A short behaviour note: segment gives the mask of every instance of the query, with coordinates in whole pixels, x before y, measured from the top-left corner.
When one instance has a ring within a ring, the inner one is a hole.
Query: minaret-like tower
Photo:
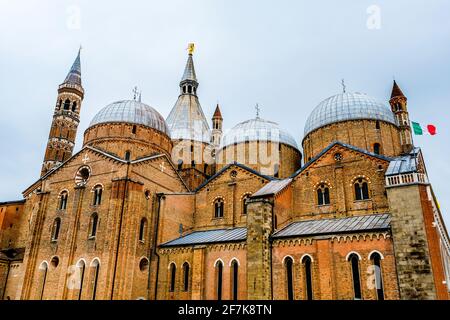
[[[212,127],[211,142],[216,148],[220,145],[222,136],[222,128],[223,120],[219,106],[219,104],[217,104],[215,111],[212,118]]]
[[[214,173],[214,160],[212,154],[214,148],[211,143],[211,132],[197,95],[198,83],[194,66],[193,55],[194,45],[190,43],[187,61],[182,78],[179,85],[180,89],[180,93],[175,104],[166,120],[171,136],[173,142],[172,157],[173,162],[177,165],[179,172],[192,191],[209,176]]]
[[[80,49],[76,58],[71,68],[64,81],[58,88],[58,94],[52,124],[50,130],[49,136],[41,172],[41,176],[45,175],[49,170],[62,163],[66,160],[71,157],[75,145],[75,141],[79,120],[81,105],[84,95],[84,90],[82,86],[81,79]]]
[[[396,118],[397,123],[400,129],[400,141],[402,149],[402,154],[407,154],[411,151],[413,147],[411,131],[409,116],[407,108],[407,99],[400,88],[394,80],[390,101],[391,109],[394,114]]]

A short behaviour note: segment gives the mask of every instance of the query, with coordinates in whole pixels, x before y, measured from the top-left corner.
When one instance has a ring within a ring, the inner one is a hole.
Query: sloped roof
[[[405,97],[402,91],[394,79],[393,86],[391,94],[391,99],[395,97]]]
[[[315,220],[309,220],[294,222],[273,234],[273,238],[278,238],[300,236],[320,235],[342,233],[366,231],[385,230],[390,228],[390,214],[373,214],[371,215],[357,216],[345,218],[325,219]]]
[[[419,148],[415,148],[415,152],[414,149],[410,154],[400,157],[396,158],[390,162],[385,174],[387,176],[395,175],[413,172],[417,171],[417,155],[420,151],[420,149]]]
[[[390,161],[394,160],[394,158],[381,155],[370,152],[364,149],[359,148],[339,141],[333,141],[324,149],[321,152],[306,163],[299,169],[290,176],[291,177],[295,177],[302,172],[313,163],[318,159],[328,152],[328,151],[336,145],[338,145],[363,154],[380,159],[386,161]]]
[[[276,179],[270,176],[264,175],[257,171],[251,168],[239,163],[235,162],[232,163],[227,165],[217,172],[215,174],[205,181],[199,186],[197,188],[195,191],[196,192],[198,191],[220,175],[227,170],[232,166],[236,166],[249,172],[267,180],[272,180]]]
[[[228,242],[245,241],[247,236],[247,228],[235,228],[231,229],[220,229],[216,230],[196,231],[189,234],[181,237],[174,240],[169,241],[160,245],[162,247],[179,246],[201,244],[220,243],[224,242]]]
[[[256,192],[252,195],[252,198],[267,196],[274,195],[278,194],[280,192],[290,184],[292,180],[292,178],[285,178],[287,179],[279,180],[275,180],[271,181]]]

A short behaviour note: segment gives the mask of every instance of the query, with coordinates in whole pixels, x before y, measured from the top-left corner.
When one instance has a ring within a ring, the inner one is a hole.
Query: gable
[[[210,185],[214,183],[219,183],[228,182],[231,180],[238,180],[236,179],[232,179],[230,175],[233,170],[237,172],[241,172],[248,177],[259,178],[265,181],[269,181],[275,179],[265,175],[263,175],[256,171],[252,169],[240,164],[234,163],[235,164],[230,164],[226,166],[206,181],[195,190],[197,192],[205,187]],[[241,176],[239,180],[242,180]]]
[[[144,180],[150,183],[157,185],[158,189],[162,189],[166,192],[189,192],[189,189],[177,171],[168,157],[164,154],[160,154],[136,160],[131,162],[132,168],[132,174],[136,175],[136,180]]]
[[[392,159],[384,156],[375,154],[359,148],[338,142],[334,142],[326,148],[317,156],[308,162],[299,170],[291,176],[295,180],[300,175],[304,173],[308,170],[311,170],[325,166],[334,166],[338,165],[343,166],[360,161],[370,161],[387,167],[389,163]],[[335,157],[338,153],[342,156],[342,160],[336,160]]]

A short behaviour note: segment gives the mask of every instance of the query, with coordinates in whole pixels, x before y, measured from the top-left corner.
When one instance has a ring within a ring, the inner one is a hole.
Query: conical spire
[[[80,58],[81,46],[78,52],[78,54],[71,68],[64,81],[64,83],[73,84],[75,84],[81,86],[81,67]]]
[[[192,53],[189,53],[188,59],[186,65],[181,82],[188,81],[192,81],[197,82],[197,79],[194,66],[193,57]]]
[[[391,95],[391,99],[395,97],[405,97],[402,91],[398,85],[397,84],[395,80],[394,79],[393,86]]]
[[[215,111],[213,115],[213,119],[223,119],[221,113],[219,106],[219,104],[217,104]]]

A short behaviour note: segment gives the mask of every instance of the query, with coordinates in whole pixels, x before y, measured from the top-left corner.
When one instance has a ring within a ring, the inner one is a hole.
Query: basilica
[[[191,44],[175,104],[166,119],[155,108],[142,101],[137,91],[132,99],[112,102],[98,111],[85,131],[81,150],[73,153],[82,108],[98,108],[83,105],[85,91],[82,84],[80,51],[63,82],[58,86],[49,135],[41,169],[33,184],[24,187],[22,200],[0,202],[0,299],[9,300],[179,300],[347,300],[450,299],[450,241],[438,203],[427,175],[424,155],[419,147],[413,144],[406,96],[394,80],[391,96],[384,103],[364,93],[343,91],[327,98],[311,109],[302,137],[294,137],[276,122],[259,117],[244,120],[225,132],[222,119],[227,113],[226,107],[206,108],[206,117],[200,103],[198,82]]]

